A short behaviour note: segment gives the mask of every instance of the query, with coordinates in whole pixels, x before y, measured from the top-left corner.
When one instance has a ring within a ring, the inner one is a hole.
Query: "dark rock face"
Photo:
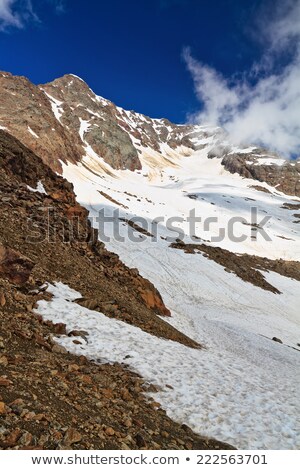
[[[260,163],[259,159],[248,154],[232,154],[224,156],[222,163],[226,169],[232,173],[237,173],[244,177],[253,179],[261,182],[265,182],[286,194],[300,196],[300,164],[299,160],[295,162],[287,162],[281,165],[274,163],[268,164]]]
[[[28,280],[31,272],[34,265],[28,258],[22,255],[18,252],[9,248],[5,247],[0,243],[0,275],[7,279],[14,284],[20,285],[25,284]]]
[[[81,161],[85,155],[92,157],[96,155],[101,158],[114,169],[127,169],[132,170],[141,169],[139,153],[144,146],[161,153],[161,146],[164,145],[173,150],[183,147],[185,156],[197,149],[195,139],[199,134],[197,127],[190,125],[176,125],[165,119],[153,119],[133,111],[126,111],[107,100],[96,95],[83,80],[73,75],[66,75],[47,84],[36,86],[24,77],[13,76],[5,72],[0,72],[0,126],[16,137],[25,145],[36,153],[48,165],[55,171],[61,172],[61,161],[75,163]],[[201,137],[206,136],[200,131]]]
[[[128,134],[118,124],[116,118],[116,106],[108,101],[97,97],[89,87],[79,78],[72,75],[65,75],[65,76],[50,83],[39,87],[40,90],[46,92],[51,102],[51,97],[57,102],[62,103],[59,109],[61,125],[69,131],[72,135],[81,137],[82,154],[84,155],[86,145],[90,146],[94,152],[113,168],[118,169],[128,169],[132,170],[141,168],[141,166],[136,148],[134,147]]]
[[[48,165],[56,171],[60,171],[61,167],[59,160],[75,162],[80,160],[83,153],[79,137],[72,135],[58,122],[53,113],[50,102],[45,93],[24,77],[16,77],[6,73],[0,72],[0,126],[8,131],[35,152]]]

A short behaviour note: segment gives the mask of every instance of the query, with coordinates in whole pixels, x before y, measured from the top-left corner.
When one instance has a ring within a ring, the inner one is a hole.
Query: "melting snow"
[[[260,158],[253,164],[258,165],[262,164],[267,165],[276,165],[281,166],[288,162],[288,161],[284,159],[270,158]]]
[[[36,188],[33,188],[28,185],[27,184],[27,189],[31,191],[32,192],[39,192],[39,193],[47,195],[47,193],[41,181],[38,181],[37,186]]]
[[[187,158],[175,150],[169,149],[166,156],[144,147],[141,156],[143,167],[141,172],[117,171],[110,169],[93,151],[85,157],[84,165],[63,164],[63,175],[74,184],[77,200],[87,208],[93,221],[102,207],[110,217],[116,207],[98,193],[103,191],[129,208],[123,211],[123,216],[141,216],[150,223],[157,217],[163,216],[165,220],[157,224],[158,236],[156,241],[148,237],[139,244],[128,238],[128,226],[120,225],[120,234],[126,239],[122,244],[114,239],[112,224],[106,224],[106,235],[110,238],[107,247],[117,253],[128,266],[135,267],[158,288],[173,316],[168,321],[179,330],[206,346],[207,350],[195,351],[178,344],[148,335],[137,328],[110,319],[76,305],[71,309],[64,301],[71,294],[67,287],[50,287],[56,295],[53,304],[40,304],[40,311],[67,323],[70,328],[89,329],[89,343],[75,346],[69,338],[60,339],[70,350],[96,359],[127,362],[146,379],[162,386],[162,390],[155,398],[173,419],[189,424],[197,432],[226,441],[243,448],[298,448],[300,433],[298,419],[300,408],[298,394],[300,385],[299,372],[300,353],[294,349],[300,341],[299,282],[273,273],[262,273],[282,294],[276,295],[245,282],[219,265],[199,254],[187,254],[180,250],[172,249],[164,238],[169,234],[165,221],[171,217],[182,217],[178,224],[185,234],[186,241],[191,241],[187,218],[192,208],[201,218],[218,217],[206,232],[201,223],[196,223],[196,235],[205,239],[220,233],[222,227],[227,228],[232,216],[242,216],[250,223],[251,206],[257,208],[259,221],[266,215],[272,215],[265,228],[272,242],[259,238],[254,242],[251,238],[251,226],[236,224],[235,236],[248,235],[246,240],[238,243],[226,234],[223,239],[213,244],[234,252],[254,254],[271,258],[300,259],[300,243],[290,211],[282,209],[282,204],[296,198],[273,192],[274,188],[264,185],[272,194],[259,192],[249,186],[255,184],[252,180],[228,173],[217,159],[206,159],[210,145]],[[285,344],[277,344],[270,339],[278,336]],[[175,390],[166,389],[169,383]]]
[[[172,418],[188,424],[198,433],[221,439],[241,448],[268,449],[288,448],[293,449],[300,445],[299,424],[297,418],[299,411],[298,391],[299,387],[298,371],[299,361],[299,353],[247,331],[239,326],[228,325],[225,319],[206,319],[211,331],[211,343],[207,350],[194,350],[172,341],[161,339],[144,332],[138,328],[89,310],[75,303],[70,308],[70,301],[80,297],[78,293],[63,284],[59,283],[54,286],[50,285],[48,289],[54,296],[51,302],[43,300],[39,302],[37,312],[55,323],[62,322],[66,324],[69,331],[76,329],[87,331],[88,337],[79,345],[74,345],[72,337],[62,336],[55,340],[75,354],[84,355],[95,361],[125,363],[129,365],[146,379],[160,387],[160,391],[154,395]],[[205,316],[200,310],[199,327],[204,325]]]

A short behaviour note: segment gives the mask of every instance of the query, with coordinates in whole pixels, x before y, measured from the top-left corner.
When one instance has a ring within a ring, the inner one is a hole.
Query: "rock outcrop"
[[[237,173],[244,177],[267,183],[283,193],[290,195],[300,196],[300,161],[292,162],[287,161],[283,163],[280,160],[280,164],[276,163],[276,159],[273,157],[269,157],[270,161],[269,164],[264,158],[262,163],[257,155],[246,154],[229,154],[223,158],[222,163],[226,169],[232,173]]]
[[[5,247],[0,243],[0,276],[7,278],[11,282],[20,285],[25,284],[28,280],[31,272],[34,265],[31,260],[24,256],[18,252],[9,248]]]

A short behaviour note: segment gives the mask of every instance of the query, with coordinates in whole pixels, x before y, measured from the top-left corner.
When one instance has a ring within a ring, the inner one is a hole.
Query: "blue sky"
[[[1,58],[1,68],[12,73],[26,75],[35,83],[43,83],[69,72],[76,74],[84,78],[95,91],[125,107],[143,112],[152,116],[165,116],[177,122],[184,121],[187,113],[196,110],[198,105],[193,89],[192,82],[181,56],[183,47],[190,46],[195,56],[227,74],[247,68],[257,54],[258,45],[249,38],[245,30],[245,19],[255,14],[255,5],[260,5],[262,1],[236,0],[114,0],[107,1],[69,0],[62,2],[33,1],[32,8],[36,16],[24,21],[24,28],[9,27],[0,36]],[[15,2],[16,11],[24,9],[24,2]],[[62,7],[57,11],[57,4]]]
[[[300,11],[300,0],[173,0],[112,0],[108,1],[80,0],[0,0],[0,69],[26,76],[36,84],[50,81],[66,73],[74,73],[83,78],[96,93],[127,109],[132,109],[154,117],[166,117],[175,122],[181,123],[190,120],[203,120],[203,111],[210,120],[225,126],[227,117],[230,125],[234,115],[243,112],[254,98],[253,93],[267,76],[280,76],[295,58],[291,45],[290,39],[299,39],[300,34],[283,31],[284,40],[288,36],[285,49],[277,57],[272,28],[264,28],[264,22],[274,25],[274,31],[278,26],[278,18],[289,15],[291,21],[293,8]],[[213,104],[206,92],[211,89],[215,96]],[[219,103],[220,93],[225,96],[223,108]],[[265,52],[273,49],[272,55]],[[215,76],[208,76],[210,70]],[[241,96],[243,89],[247,96]]]

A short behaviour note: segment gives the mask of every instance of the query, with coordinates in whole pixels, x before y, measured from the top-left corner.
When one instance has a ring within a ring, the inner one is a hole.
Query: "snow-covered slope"
[[[209,140],[213,146],[214,136],[202,140],[206,147],[186,158],[177,151],[167,148],[163,155],[149,148],[144,148],[140,157],[143,164],[142,170],[134,172],[113,170],[93,152],[89,149],[81,164],[75,165],[63,165],[64,176],[74,183],[80,202],[97,212],[103,205],[111,204],[109,199],[98,192],[104,193],[116,202],[112,207],[117,208],[127,207],[122,216],[139,216],[147,220],[148,228],[150,232],[155,218],[164,217],[158,224],[158,231],[163,230],[171,217],[178,217],[174,224],[183,230],[186,242],[193,235],[234,252],[265,256],[272,259],[300,260],[300,249],[297,219],[294,214],[298,212],[300,199],[285,195],[264,183],[258,186],[254,184],[253,180],[243,179],[238,175],[233,175],[226,171],[219,160],[206,158],[210,148]],[[188,222],[194,209],[197,219],[194,234],[192,224]],[[260,225],[265,231],[260,231],[254,224]],[[242,218],[236,221],[233,217]],[[168,231],[170,238],[172,233]],[[214,218],[209,222],[210,217]]]
[[[298,448],[300,444],[298,421],[299,408],[298,399],[299,380],[297,372],[299,365],[298,359],[299,353],[264,338],[255,332],[255,327],[250,331],[240,314],[234,319],[233,311],[227,310],[215,301],[215,305],[196,305],[195,300],[199,287],[186,298],[175,282],[170,285],[170,277],[163,273],[155,257],[152,266],[158,269],[157,278],[168,282],[169,295],[175,304],[182,295],[186,304],[178,303],[179,311],[174,313],[173,323],[198,339],[206,340],[207,350],[194,350],[174,342],[156,338],[133,326],[108,318],[97,312],[93,312],[75,303],[70,309],[70,301],[80,297],[78,293],[61,284],[49,287],[49,291],[55,296],[52,302],[40,301],[38,311],[49,320],[66,323],[69,330],[86,330],[88,340],[79,345],[74,344],[73,339],[66,336],[56,339],[70,351],[100,362],[120,362],[131,366],[150,382],[158,386],[159,391],[153,396],[173,419],[187,424],[202,435],[218,437],[240,448],[276,449],[281,448]],[[256,292],[257,300],[265,303],[270,299]],[[255,323],[262,314],[260,310],[248,323]],[[186,260],[182,259],[177,269],[186,269]],[[271,322],[276,320],[277,313],[267,321],[272,332]],[[190,271],[191,284],[194,289],[193,277],[196,269]],[[206,275],[202,283],[206,285],[209,281]],[[243,304],[236,294],[237,305]],[[211,269],[210,274],[222,276]],[[255,313],[246,309],[244,315]],[[287,289],[294,287],[291,282]],[[224,290],[229,285],[222,285]]]
[[[108,339],[107,348],[97,337],[104,328],[103,318],[85,310],[71,319],[56,304],[43,310],[70,323],[72,327],[85,328],[91,323],[92,344],[77,350],[97,359],[123,360],[137,370],[147,379],[155,382],[163,388],[155,397],[173,418],[187,423],[194,429],[244,448],[295,448],[300,445],[297,418],[300,412],[297,397],[300,383],[298,374],[300,357],[299,281],[274,273],[262,272],[267,281],[282,293],[276,294],[246,282],[202,254],[190,254],[170,247],[170,242],[179,236],[187,243],[198,243],[225,248],[234,253],[246,253],[272,259],[299,260],[300,240],[295,217],[300,200],[283,194],[264,183],[255,186],[253,181],[227,172],[217,158],[206,158],[214,145],[215,134],[211,129],[203,128],[199,130],[207,135],[197,142],[204,147],[189,156],[165,146],[160,152],[144,147],[140,155],[142,171],[117,171],[110,168],[92,152],[88,152],[82,163],[63,165],[64,176],[74,184],[78,199],[90,212],[92,222],[111,250],[117,252],[125,263],[140,270],[141,274],[151,280],[160,291],[166,304],[172,313],[171,324],[205,346],[205,350],[195,351],[144,335],[135,327],[121,334],[129,337],[119,349],[121,333],[113,333],[119,327],[111,320],[105,320],[105,329]],[[264,217],[269,216],[264,227],[268,240],[258,231],[250,213],[257,210],[257,224],[263,223]],[[195,237],[191,238],[191,226],[187,220],[192,210],[202,219],[195,224]],[[133,218],[134,222],[144,226],[144,235],[136,230],[125,221]],[[173,225],[181,227],[184,235],[171,232],[167,223],[173,217]],[[234,224],[233,236],[229,229],[233,217],[244,218]],[[115,222],[107,220],[103,225],[101,210]],[[274,337],[281,338],[283,344],[270,340]],[[218,241],[214,238],[224,230],[224,234]],[[236,241],[241,235],[245,235],[245,241]],[[210,224],[205,223],[209,217],[214,217]],[[74,351],[74,347],[69,341],[68,346]],[[65,294],[57,293],[61,299]]]

